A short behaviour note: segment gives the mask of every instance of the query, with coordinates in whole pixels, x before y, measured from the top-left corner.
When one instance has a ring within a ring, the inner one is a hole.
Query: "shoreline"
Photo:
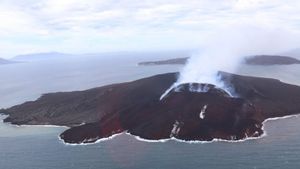
[[[110,140],[116,137],[120,136],[124,134],[132,137],[137,140],[142,142],[153,143],[166,143],[170,141],[174,141],[182,143],[191,144],[204,144],[221,142],[226,143],[240,143],[252,140],[256,140],[261,139],[267,136],[267,131],[265,130],[265,126],[268,121],[274,121],[278,120],[287,119],[300,116],[300,114],[296,115],[289,115],[281,117],[270,118],[265,120],[262,122],[263,126],[262,127],[263,133],[261,136],[257,137],[248,137],[244,139],[238,140],[232,140],[218,139],[216,138],[211,141],[202,141],[194,140],[188,141],[182,140],[172,137],[173,138],[154,140],[150,140],[139,137],[131,134],[126,131],[112,135],[112,136],[105,138],[103,138],[99,139],[92,143],[82,143],[78,144],[74,143],[68,143],[64,142],[58,135],[59,140],[65,145],[70,146],[74,146],[78,145],[81,146],[97,144],[103,142]]]
[[[53,128],[60,128],[67,129],[71,128],[67,126],[51,125],[52,124],[46,125],[33,125],[23,124],[21,125],[13,124],[9,122],[4,122],[4,119],[8,117],[10,115],[0,114],[0,123],[2,123],[8,126],[17,127],[17,128],[26,127],[38,127]]]
[[[61,139],[60,135],[57,136],[59,141],[60,142],[67,146],[81,146],[97,144],[103,142],[114,139],[116,137],[120,136],[124,134],[132,137],[136,140],[143,142],[152,143],[166,143],[170,141],[173,141],[181,143],[192,144],[203,144],[220,142],[229,143],[241,143],[247,141],[260,139],[265,137],[268,136],[267,132],[265,128],[266,123],[270,121],[274,121],[292,118],[294,117],[296,118],[300,116],[300,114],[296,114],[298,115],[289,115],[281,117],[268,118],[262,122],[262,127],[263,133],[261,136],[257,137],[248,137],[244,139],[238,140],[232,140],[218,139],[216,138],[210,141],[204,141],[192,140],[188,141],[182,140],[172,137],[173,138],[154,140],[150,140],[142,138],[138,136],[134,135],[131,134],[126,131],[120,133],[114,134],[110,136],[105,138],[97,139],[95,138],[96,142],[86,143],[79,143],[81,144],[73,143],[67,143],[62,139]],[[47,125],[16,125],[9,123],[4,123],[3,120],[10,115],[0,114],[0,122],[6,125],[13,127],[38,127],[53,128],[57,128],[68,129],[71,128],[67,126]]]

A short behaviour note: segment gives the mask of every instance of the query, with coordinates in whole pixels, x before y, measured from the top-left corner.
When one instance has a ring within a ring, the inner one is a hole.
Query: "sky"
[[[262,30],[274,32],[279,32],[280,36],[288,36],[294,48],[298,42],[300,29],[300,0],[190,0],[186,1],[178,0],[0,0],[0,57],[9,58],[19,54],[43,52],[56,51],[68,53],[92,53],[114,51],[138,51],[161,50],[194,49],[202,46],[216,30],[221,30],[226,27],[224,30],[241,26],[246,27],[257,27]]]

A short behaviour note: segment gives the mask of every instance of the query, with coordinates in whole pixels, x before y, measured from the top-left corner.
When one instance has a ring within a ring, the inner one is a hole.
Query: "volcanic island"
[[[270,118],[281,117],[300,113],[300,87],[295,85],[287,84],[275,79],[237,75],[219,71],[220,80],[233,87],[237,96],[233,97],[225,91],[211,84],[200,84],[196,83],[182,84],[173,89],[162,99],[159,97],[177,81],[179,73],[172,73],[162,74],[129,82],[114,84],[82,91],[49,93],[43,95],[35,101],[30,101],[5,109],[0,109],[1,113],[9,116],[3,122],[19,125],[55,125],[69,127],[59,137],[66,143],[76,144],[87,143],[92,143],[119,133],[127,133],[148,140],[157,140],[174,138],[185,141],[211,141],[215,139],[232,140],[240,140],[259,137],[263,134],[263,122]],[[207,92],[196,92],[190,89],[205,88]]]

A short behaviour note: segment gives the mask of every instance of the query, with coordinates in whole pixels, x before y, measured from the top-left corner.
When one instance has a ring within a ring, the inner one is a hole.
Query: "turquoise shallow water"
[[[290,118],[266,122],[267,137],[259,139],[236,143],[220,142],[201,144],[191,144],[173,141],[161,143],[153,143],[138,141],[134,137],[123,134],[107,141],[85,146],[74,146],[66,145],[59,141],[57,136],[65,128],[28,126],[18,127],[0,123],[0,169],[51,169],[55,168],[64,169],[85,169],[144,168],[154,169],[161,168],[173,169],[202,168],[254,169],[285,168],[298,169],[300,165],[300,117],[292,117]],[[137,67],[136,63],[141,59],[132,57],[115,59],[113,61],[95,58],[88,59],[60,60],[44,61],[0,66],[0,107],[8,107],[29,100],[34,100],[41,94],[47,92],[80,90],[112,83],[132,80],[160,73],[178,71],[181,67],[173,66]],[[278,78],[289,83],[299,84],[300,66],[287,66],[260,67],[242,66],[238,71],[238,73]]]

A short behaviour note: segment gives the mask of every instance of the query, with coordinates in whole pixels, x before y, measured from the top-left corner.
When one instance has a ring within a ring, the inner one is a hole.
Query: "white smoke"
[[[186,83],[203,83],[212,84],[219,88],[221,88],[233,96],[235,95],[231,86],[221,81],[218,72],[223,71],[231,73],[238,73],[237,69],[244,60],[245,55],[246,56],[268,54],[275,54],[291,48],[291,34],[281,29],[260,28],[260,27],[248,25],[240,26],[242,25],[236,25],[218,30],[212,35],[200,51],[192,55],[187,64],[180,73],[180,76],[175,84],[172,85],[161,97],[161,99],[169,93],[172,89],[181,84]],[[199,89],[198,92],[206,92]]]

